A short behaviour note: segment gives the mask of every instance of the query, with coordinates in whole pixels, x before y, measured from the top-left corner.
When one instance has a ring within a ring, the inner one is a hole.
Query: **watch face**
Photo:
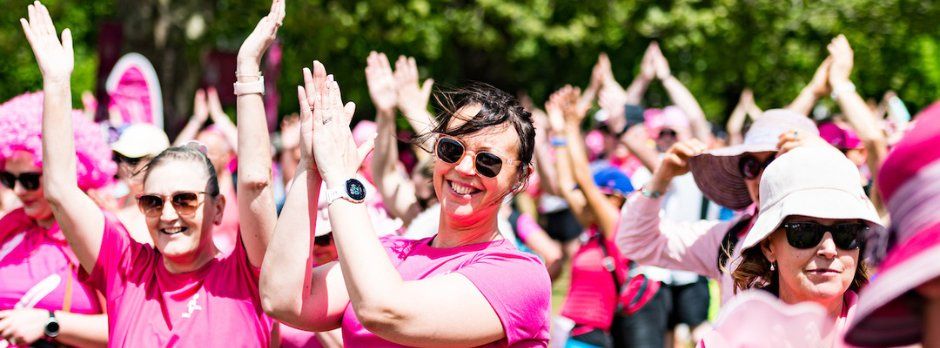
[[[346,182],[346,191],[349,197],[354,200],[359,201],[363,200],[365,198],[366,194],[365,188],[363,184],[359,181],[355,179],[351,179]]]
[[[45,334],[50,337],[55,337],[58,335],[60,327],[59,326],[58,322],[54,320],[47,323],[45,329]]]

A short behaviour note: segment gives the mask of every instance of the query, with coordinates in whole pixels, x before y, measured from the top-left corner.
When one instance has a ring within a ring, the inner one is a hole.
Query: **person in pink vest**
[[[312,331],[324,331],[342,327],[344,345],[360,347],[443,346],[547,347],[549,335],[550,283],[546,268],[536,256],[518,250],[507,240],[502,238],[497,227],[499,209],[504,198],[525,189],[525,181],[531,170],[534,134],[531,117],[510,95],[491,86],[481,84],[445,96],[445,110],[431,135],[436,137],[433,183],[442,211],[437,235],[414,241],[395,236],[377,237],[364,202],[364,185],[354,177],[367,151],[357,151],[348,126],[354,111],[353,103],[342,105],[338,84],[316,60],[312,71],[304,69],[305,87],[297,87],[303,122],[303,156],[263,265],[261,284],[263,306],[268,314],[294,327]],[[312,268],[310,253],[315,219],[309,213],[320,195],[325,193],[339,261]],[[321,181],[326,183],[326,192],[320,192]]]
[[[43,92],[20,95],[0,106],[0,134],[4,135],[0,141],[0,182],[12,191],[21,202],[22,206],[4,215],[0,221],[0,336],[0,347],[9,344],[16,346],[59,344],[80,346],[89,345],[104,345],[107,341],[107,319],[97,292],[87,283],[78,279],[79,264],[54,218],[51,208],[45,197],[42,182],[44,160],[41,135]],[[78,166],[77,185],[80,190],[98,189],[108,184],[117,169],[110,159],[110,151],[97,125],[82,116],[80,111],[67,110],[66,115],[76,124],[74,153]]]
[[[28,7],[29,19],[20,20],[42,73],[45,93],[42,140],[44,153],[42,186],[55,218],[80,263],[80,276],[103,293],[107,301],[109,346],[260,347],[270,345],[272,322],[261,310],[258,282],[259,269],[274,222],[273,215],[259,214],[254,211],[274,211],[273,195],[269,192],[271,160],[260,90],[249,85],[234,88],[239,96],[239,117],[244,130],[245,161],[253,166],[243,171],[239,186],[242,233],[231,255],[220,252],[212,241],[212,229],[221,222],[226,201],[221,195],[215,173],[203,145],[193,143],[165,150],[151,160],[143,175],[143,190],[137,199],[153,241],[153,246],[134,242],[120,224],[104,213],[76,184],[76,160],[71,139],[72,123],[69,117],[71,94],[69,83],[74,62],[69,29],[64,29],[60,40],[47,9],[37,1]],[[269,13],[246,40],[239,54],[241,76],[239,82],[249,84],[260,63],[261,54],[273,40],[284,15],[284,1],[275,0]]]

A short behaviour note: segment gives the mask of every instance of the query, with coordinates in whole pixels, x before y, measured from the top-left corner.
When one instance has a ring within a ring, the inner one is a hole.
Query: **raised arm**
[[[726,124],[726,128],[729,138],[729,144],[732,145],[743,143],[743,132],[742,132],[748,112],[748,106],[753,100],[753,95],[750,89],[745,89],[741,94],[739,101],[733,110]]]
[[[704,112],[692,93],[672,74],[667,60],[657,46],[653,53],[653,63],[655,66],[657,77],[661,80],[666,91],[673,103],[689,118],[694,137],[705,143],[710,143],[712,136],[709,125],[705,117]]]
[[[786,108],[804,115],[809,115],[819,99],[830,93],[830,88],[827,82],[830,67],[832,62],[831,58],[827,57],[816,70],[812,79],[801,91],[797,98],[790,103]]]
[[[284,206],[275,226],[275,232],[269,245],[261,268],[260,287],[262,306],[267,314],[294,327],[312,331],[327,331],[340,327],[343,312],[350,302],[340,269],[335,262],[313,268],[313,243],[316,220],[310,218],[317,215],[317,206],[322,182],[311,152],[313,139],[313,104],[307,101],[315,98],[317,88],[325,88],[326,72],[320,62],[314,61],[313,72],[305,68],[303,72],[306,88],[298,86],[298,99],[300,107],[300,138],[301,158]]]
[[[403,345],[420,346],[476,346],[496,341],[506,335],[493,308],[472,282],[461,274],[456,273],[415,281],[404,281],[389,259],[388,255],[375,234],[365,205],[340,199],[331,203],[328,209],[344,279],[353,310],[365,328],[384,339]],[[355,175],[361,155],[356,151],[348,126],[353,107],[350,102],[345,109],[341,102],[338,83],[330,80],[328,89],[318,90],[320,97],[314,101],[314,152],[318,170],[329,189],[343,188],[347,179]]]
[[[411,70],[411,65],[402,62],[408,60],[403,57],[399,58],[398,70],[394,74],[385,55],[373,52],[367,59],[366,78],[372,100],[377,109],[377,132],[375,153],[371,164],[374,181],[386,208],[393,217],[401,218],[405,226],[409,225],[412,220],[422,211],[417,201],[414,185],[400,168],[396,134],[395,105],[397,98],[413,98],[417,96],[397,92],[396,83],[396,78],[406,74],[402,69]],[[403,107],[413,114],[421,112],[413,110],[419,107],[413,105]],[[415,69],[414,84],[417,85],[417,73]],[[414,104],[413,100],[404,104]],[[404,103],[398,101],[399,106]],[[427,100],[425,95],[425,105]]]
[[[655,73],[655,66],[653,60],[653,53],[658,50],[658,45],[655,41],[650,43],[641,61],[640,70],[639,74],[633,80],[626,90],[626,94],[625,103],[628,104],[640,105],[645,94],[650,84],[656,76]]]
[[[277,217],[272,187],[272,165],[271,144],[268,132],[262,94],[258,93],[237,94],[237,112],[238,123],[236,139],[239,150],[237,196],[241,238],[250,262],[254,267],[261,267],[265,252],[274,232]],[[260,20],[254,31],[247,38],[239,50],[236,78],[239,85],[257,82],[261,80],[259,72],[261,57],[276,37],[277,30],[282,23],[285,13],[284,0],[274,0],[269,14]],[[219,108],[214,113],[221,113],[217,95],[213,89],[210,93],[210,105],[215,104],[214,108]],[[219,117],[229,120],[223,113]]]
[[[588,226],[594,221],[588,213],[589,208],[584,194],[576,188],[573,165],[567,147],[569,147],[563,109],[563,99],[567,93],[564,88],[553,93],[546,102],[545,107],[551,129],[550,133],[555,151],[554,163],[559,196],[565,199],[572,213],[582,226]]]
[[[194,98],[193,113],[187,123],[174,140],[173,146],[181,146],[194,139],[209,117],[209,113],[208,104],[205,91],[201,89],[198,89],[195,94]]]
[[[222,134],[235,153],[238,154],[238,130],[236,126],[225,112],[221,105],[217,91],[214,87],[207,88],[207,98],[210,117],[213,121],[213,123]],[[242,79],[246,81],[251,80],[251,73],[246,72]],[[260,71],[253,75],[260,76]],[[236,68],[241,70],[241,67]],[[242,74],[240,71],[238,74]]]
[[[70,77],[74,64],[71,33],[69,29],[63,30],[61,44],[58,38],[56,30],[46,7],[37,1],[28,7],[29,20],[21,19],[22,27],[36,57],[43,79],[44,98],[42,127],[43,167],[42,185],[45,196],[52,208],[55,218],[83,268],[90,273],[96,263],[103,236],[104,217],[99,207],[77,185],[77,171],[71,111]]]
[[[878,128],[873,115],[862,97],[857,93],[854,84],[849,80],[853,65],[854,54],[847,40],[843,35],[839,35],[827,46],[832,58],[832,65],[829,70],[828,82],[834,92],[834,97],[843,113],[856,131],[867,151],[867,163],[873,178],[878,176],[879,169],[887,154],[887,142],[883,132]],[[876,197],[871,198],[880,212],[884,211],[883,203]],[[879,190],[872,190],[875,194]]]
[[[430,78],[421,83],[419,77],[419,72],[415,59],[411,57],[400,56],[396,62],[394,74],[397,107],[402,113],[416,134],[424,134],[432,130],[435,125],[434,117],[428,110],[428,104],[434,81]],[[424,149],[433,146],[431,138],[427,138],[427,142],[421,145]],[[419,159],[423,159],[426,153],[419,151]]]

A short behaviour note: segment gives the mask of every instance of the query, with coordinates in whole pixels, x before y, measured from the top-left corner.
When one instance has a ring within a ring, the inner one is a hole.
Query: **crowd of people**
[[[563,86],[541,106],[481,82],[437,92],[413,58],[401,56],[392,65],[385,53],[373,52],[366,58],[365,73],[375,117],[352,123],[357,105],[342,98],[339,79],[317,60],[302,70],[297,93],[299,113],[283,117],[279,133],[268,134],[261,61],[284,21],[285,0],[273,0],[271,9],[242,44],[237,56],[235,122],[226,114],[215,88],[196,91],[192,118],[172,142],[159,124],[99,122],[73,107],[70,80],[74,65],[70,30],[57,31],[48,9],[36,0],[20,23],[42,75],[43,91],[24,93],[0,106],[0,347],[118,346],[217,347],[396,347],[400,346],[587,347],[940,346],[940,214],[933,209],[940,199],[940,103],[911,118],[899,96],[889,93],[881,104],[863,99],[851,79],[855,54],[845,36],[835,37],[812,79],[789,105],[763,111],[747,89],[722,128],[709,123],[695,97],[672,72],[667,57],[655,42],[649,44],[634,78],[625,89],[613,74],[612,62],[601,53],[585,88]],[[672,103],[660,108],[642,104],[647,88],[659,80]],[[552,287],[566,290],[562,307],[552,310]],[[826,96],[839,107],[836,113],[816,106]],[[717,318],[708,316],[712,302],[722,304]]]

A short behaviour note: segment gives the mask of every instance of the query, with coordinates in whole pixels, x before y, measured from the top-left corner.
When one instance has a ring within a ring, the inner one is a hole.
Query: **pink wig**
[[[42,167],[42,154],[41,131],[43,103],[43,92],[34,92],[18,96],[0,105],[0,133],[3,137],[0,141],[0,168],[4,168],[6,159],[11,157],[16,151],[23,151],[32,155],[36,166]],[[72,119],[74,130],[77,161],[78,186],[83,190],[102,187],[111,181],[116,171],[116,166],[112,160],[111,151],[99,126],[86,118],[80,111],[73,110]]]

